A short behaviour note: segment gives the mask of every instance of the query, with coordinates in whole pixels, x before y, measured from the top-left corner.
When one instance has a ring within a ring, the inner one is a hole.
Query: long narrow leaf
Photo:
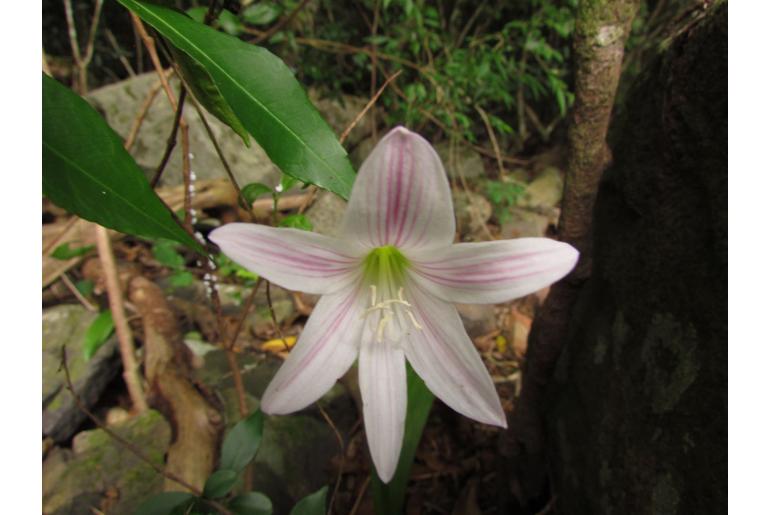
[[[184,52],[204,67],[225,99],[247,129],[281,170],[298,179],[330,190],[345,198],[349,196],[355,175],[346,153],[327,124],[310,102],[305,92],[286,65],[266,49],[252,45],[199,23],[182,13],[151,3],[132,0],[118,0],[152,26],[178,49]]]
[[[402,513],[406,492],[406,487],[418,445],[434,399],[433,395],[422,380],[414,371],[411,366],[407,366],[407,414],[405,424],[405,434],[403,444],[395,474],[391,481],[386,484],[381,481],[372,467],[372,484],[375,508],[378,515],[394,515]]]
[[[162,237],[177,241],[202,252],[202,247],[174,221],[173,216],[152,189],[141,169],[124,149],[120,138],[85,100],[43,73],[43,172],[42,177],[43,193],[56,204],[83,218],[125,233],[153,238]]]

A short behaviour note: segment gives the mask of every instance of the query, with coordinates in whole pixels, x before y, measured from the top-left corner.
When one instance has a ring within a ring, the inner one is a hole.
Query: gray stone
[[[319,111],[335,133],[340,136],[363,109],[368,102],[367,98],[344,94],[337,98],[324,98],[315,88],[309,88],[308,97]],[[376,109],[372,108],[359,120],[349,133],[345,141],[345,146],[350,148],[358,144],[371,130],[371,120]]]
[[[65,375],[61,365],[63,346],[67,351],[67,361],[72,383],[81,401],[89,408],[95,404],[107,385],[120,371],[120,361],[116,336],[113,335],[89,361],[85,360],[82,347],[83,338],[88,328],[96,317],[95,313],[88,312],[81,305],[60,305],[44,310],[42,318],[43,372],[43,434],[49,436],[56,442],[62,442],[69,439],[86,418],[66,388]]]
[[[526,237],[541,237],[546,234],[550,221],[551,217],[525,209],[515,207],[510,209],[511,217],[502,223],[500,235],[501,239],[508,239]]]
[[[338,196],[328,191],[320,191],[314,203],[310,206],[305,214],[312,224],[314,232],[331,236],[337,236],[337,230],[341,223],[347,206],[346,202]]]
[[[99,89],[90,93],[87,98],[103,115],[111,127],[123,138],[127,137],[136,116],[149,92],[158,79],[153,71]],[[276,184],[280,176],[280,171],[270,160],[258,144],[251,139],[251,147],[247,148],[241,138],[235,132],[212,115],[207,114],[206,118],[239,183],[243,185],[253,182],[261,182],[271,185]],[[151,176],[154,172],[162,156],[173,124],[174,114],[167,99],[161,89],[148,111],[131,152],[139,165]],[[189,105],[185,110],[185,118],[189,126],[190,148],[194,157],[191,166],[198,179],[206,179],[226,177],[223,167],[215,151],[196,110]],[[161,179],[161,185],[177,185],[182,183],[181,166],[181,143],[179,139]],[[174,91],[178,91],[178,82],[172,77],[171,84]]]
[[[552,167],[547,167],[528,185],[519,202],[519,206],[528,208],[539,209],[546,209],[553,208],[559,205],[562,197],[564,184],[563,174],[558,168]]]
[[[469,335],[472,339],[480,336],[488,334],[497,329],[497,323],[494,305],[484,304],[456,304],[457,308],[465,328]]]
[[[484,226],[492,216],[492,207],[489,201],[483,196],[477,193],[470,191],[461,190],[452,192],[455,215],[458,229],[464,240],[472,241],[476,241],[485,239]]]
[[[56,447],[51,450],[43,463],[43,514],[54,515],[92,513],[94,509],[113,515],[132,514],[144,499],[162,490],[164,479],[147,464],[101,429],[80,432],[73,440],[72,450]],[[110,427],[116,433],[136,446],[155,464],[163,466],[164,456],[171,438],[171,428],[158,412],[152,410]]]
[[[359,142],[350,155],[351,162],[356,170],[359,170],[364,161],[375,147],[376,143],[375,139],[372,137],[368,137]]]
[[[451,177],[458,177],[461,175],[467,179],[471,179],[483,176],[485,172],[483,159],[479,153],[465,145],[457,145],[455,149],[455,162],[451,164],[450,157],[450,143],[447,141],[443,141],[434,146],[443,163],[445,168]]]

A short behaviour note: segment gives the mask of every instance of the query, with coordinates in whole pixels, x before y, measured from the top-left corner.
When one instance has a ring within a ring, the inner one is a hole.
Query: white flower
[[[233,261],[287,289],[322,295],[291,354],[271,382],[262,399],[261,408],[267,414],[286,414],[304,408],[325,394],[358,358],[364,421],[370,452],[380,478],[387,483],[394,474],[402,443],[407,403],[405,358],[437,397],[457,412],[481,422],[506,427],[506,420],[493,383],[452,303],[501,303],[536,291],[564,277],[576,263],[579,253],[567,244],[544,238],[453,244],[455,224],[449,185],[440,159],[426,139],[399,126],[383,138],[361,167],[337,239],[295,229],[236,223],[217,228],[210,237]]]

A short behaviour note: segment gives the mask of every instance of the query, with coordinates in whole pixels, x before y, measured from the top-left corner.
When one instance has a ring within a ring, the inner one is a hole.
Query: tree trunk
[[[639,6],[639,0],[581,0],[577,10],[574,45],[575,55],[575,104],[572,110],[568,135],[568,162],[559,231],[560,239],[569,243],[580,251],[581,257],[576,269],[564,280],[554,286],[534,322],[530,336],[524,371],[522,392],[512,417],[511,426],[503,444],[503,454],[511,458],[519,484],[513,488],[524,503],[542,494],[546,485],[543,416],[542,410],[546,388],[567,335],[567,324],[580,288],[591,274],[591,216],[599,180],[611,157],[606,141],[606,137],[621,70],[624,48],[632,23]]]
[[[613,124],[614,162],[603,176],[594,213],[594,264],[591,279],[582,287],[567,330],[568,340],[557,366],[547,422],[553,491],[560,514],[670,514],[723,513],[727,511],[727,368],[727,1],[718,3],[661,46],[661,52],[629,91],[626,107]]]

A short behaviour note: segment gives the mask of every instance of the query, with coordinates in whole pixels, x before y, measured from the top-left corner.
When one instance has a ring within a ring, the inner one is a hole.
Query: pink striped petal
[[[269,414],[287,414],[304,408],[324,395],[349,368],[356,359],[363,326],[361,315],[365,305],[365,298],[360,289],[347,289],[321,297],[298,340],[288,357],[268,386],[261,400],[261,410]]]
[[[363,250],[352,244],[311,232],[288,228],[274,228],[257,224],[231,223],[216,229],[209,235],[209,239],[218,245],[224,254],[237,263],[251,271],[260,275],[286,289],[318,294],[330,293],[350,284],[355,279]]]
[[[397,467],[403,439],[407,403],[405,363],[403,350],[392,342],[384,341],[378,342],[370,323],[365,325],[359,360],[359,383],[363,404],[365,430],[371,456],[380,479],[386,483],[391,480]]]
[[[404,342],[405,353],[409,362],[431,391],[453,410],[480,422],[507,428],[506,419],[493,382],[475,347],[469,338],[454,306],[434,297],[413,283],[407,290],[407,298],[413,305],[412,311],[421,329],[414,328],[408,332]]]
[[[454,239],[455,226],[450,189],[441,160],[428,142],[420,136],[402,127],[396,127],[380,141],[360,168],[345,215],[340,234],[356,238],[364,245],[370,247],[393,245],[402,248],[416,248],[450,244]]]
[[[545,238],[522,238],[513,240],[476,243],[462,243],[453,245],[443,250],[411,252],[408,256],[413,266],[413,278],[428,291],[446,301],[460,303],[498,303],[521,297],[539,290],[559,280],[572,270],[578,259],[578,252],[568,244]]]

